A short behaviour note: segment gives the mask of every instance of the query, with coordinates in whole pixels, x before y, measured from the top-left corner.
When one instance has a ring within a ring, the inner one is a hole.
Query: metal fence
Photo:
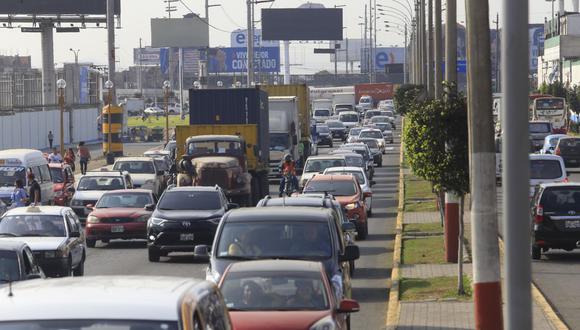
[[[42,78],[40,72],[27,72],[25,73],[8,73],[0,74],[0,111],[13,110],[14,107],[23,107],[41,105],[42,103]]]

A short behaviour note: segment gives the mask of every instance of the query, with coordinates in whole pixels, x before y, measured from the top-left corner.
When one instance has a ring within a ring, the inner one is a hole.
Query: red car
[[[327,193],[333,196],[341,205],[345,211],[347,217],[350,221],[354,222],[357,230],[357,238],[364,239],[368,236],[368,220],[365,199],[373,195],[369,192],[363,193],[357,180],[352,174],[346,175],[316,175],[306,183],[303,192],[304,194],[313,193]]]
[[[85,230],[87,247],[95,247],[98,240],[107,243],[112,239],[122,239],[126,240],[135,239],[146,239],[147,222],[151,215],[157,200],[154,194],[150,190],[138,189],[132,190],[118,190],[107,192],[97,201],[96,205],[89,205],[86,207],[92,210],[87,218]]]
[[[74,193],[75,178],[72,170],[70,166],[63,163],[48,163],[51,174],[53,185],[54,197],[54,201],[55,205],[60,206],[68,206],[72,197]]]
[[[219,284],[235,330],[288,329],[318,330],[327,329],[350,329],[350,313],[358,312],[360,308],[358,302],[348,299],[338,301],[334,294],[321,262],[294,260],[260,260],[232,263],[225,271]]]

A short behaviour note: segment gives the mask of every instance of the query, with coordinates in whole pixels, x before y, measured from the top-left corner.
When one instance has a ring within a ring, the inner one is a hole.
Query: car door
[[[80,223],[77,222],[75,218],[71,212],[66,212],[65,215],[66,224],[68,229],[68,233],[67,246],[72,256],[72,263],[75,268],[81,263],[83,256],[83,244]]]

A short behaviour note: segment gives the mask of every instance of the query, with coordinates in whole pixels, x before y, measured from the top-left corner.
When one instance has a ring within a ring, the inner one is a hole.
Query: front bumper
[[[69,263],[68,258],[39,258],[38,262],[43,271],[47,277],[59,277],[68,276],[70,273],[70,267]]]
[[[346,132],[345,130],[339,130],[341,131],[335,130],[337,131],[331,131],[332,136],[333,138],[337,138],[344,139],[345,138],[347,133]]]
[[[317,144],[320,145],[328,145],[332,144],[332,137],[330,135],[326,135],[324,136],[320,136],[319,135]]]
[[[148,247],[157,249],[166,252],[193,252],[196,245],[206,245],[211,246],[213,243],[214,237],[217,230],[217,224],[201,224],[189,229],[175,228],[178,226],[172,226],[172,228],[161,228],[156,226],[149,228],[147,233]],[[187,237],[187,240],[183,240],[182,237]],[[193,233],[193,239],[190,239]]]
[[[146,239],[147,229],[147,224],[143,222],[133,223],[98,223],[94,224],[90,223],[85,226],[85,234],[87,239],[95,240],[114,239]]]

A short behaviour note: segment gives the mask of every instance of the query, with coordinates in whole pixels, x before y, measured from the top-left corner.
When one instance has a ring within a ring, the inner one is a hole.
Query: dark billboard
[[[262,9],[262,40],[343,40],[343,17],[341,8],[300,8],[298,9]]]
[[[0,0],[0,15],[17,15],[22,14],[51,15],[106,15],[106,4],[107,0]],[[115,14],[120,15],[120,0],[115,0]]]

